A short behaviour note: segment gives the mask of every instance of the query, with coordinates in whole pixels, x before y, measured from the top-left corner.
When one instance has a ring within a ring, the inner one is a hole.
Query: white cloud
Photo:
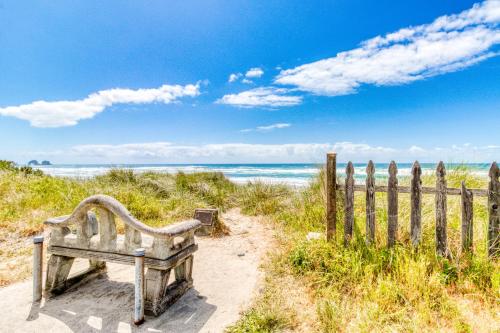
[[[442,160],[448,162],[464,163],[479,162],[491,162],[497,160],[500,155],[500,145],[473,145],[469,143],[458,145],[452,145],[449,147],[436,147],[424,148],[416,146],[409,147],[408,151],[402,150],[401,151],[400,155],[407,160],[418,159],[424,161],[437,161]]]
[[[409,150],[410,153],[421,153],[426,151],[422,148],[418,146],[413,145],[413,146],[410,147]]]
[[[334,57],[299,66],[295,68],[281,71],[274,83],[295,86],[301,90],[320,95],[336,96],[355,93],[361,85],[392,85],[403,84],[464,68],[499,54],[490,49],[500,42],[500,31],[497,26],[500,21],[500,0],[491,0],[476,5],[460,14],[441,16],[431,23],[407,28],[362,42],[360,47],[349,51],[339,53]]]
[[[180,145],[167,142],[151,142],[113,145],[108,144],[80,145],[51,152],[37,152],[29,153],[29,158],[48,158],[58,163],[207,163],[265,163],[324,162],[326,153],[332,151],[337,152],[339,162],[345,162],[351,160],[355,162],[366,162],[371,159],[377,162],[387,162],[393,159],[399,162],[411,162],[417,159],[421,162],[435,162],[441,160],[448,162],[490,162],[500,157],[500,146],[455,145],[445,148],[441,147],[423,148],[419,147],[399,148],[348,142],[326,143],[260,144],[234,143],[191,145]]]
[[[255,83],[251,80],[245,78],[240,82],[247,84],[252,84]]]
[[[264,72],[261,68],[257,67],[249,69],[246,73],[245,76],[245,77],[250,78],[260,78],[264,73]]]
[[[233,82],[237,81],[241,76],[242,78],[242,74],[240,73],[233,73],[229,75],[228,82],[232,83]]]
[[[302,96],[286,95],[290,90],[282,88],[266,87],[261,87],[234,94],[225,95],[215,103],[232,105],[240,107],[281,107],[299,105],[302,101]]]
[[[253,129],[254,128],[240,130],[240,132],[244,132],[243,133],[255,131],[260,132],[266,132],[271,131],[275,129],[281,129],[291,127],[291,124],[287,123],[277,123],[275,124],[263,126],[259,126]]]
[[[109,144],[79,145],[66,150],[59,150],[55,152],[41,152],[29,154],[32,156],[43,156],[43,158],[56,158],[60,164],[60,159],[65,159],[74,163],[76,161],[122,163],[145,162],[180,163],[209,162],[233,163],[244,162],[252,163],[265,162],[280,162],[323,161],[326,152],[334,150],[340,153],[345,157],[355,153],[359,158],[369,157],[371,153],[377,153],[392,152],[391,148],[374,147],[364,144],[356,144],[345,142],[333,144],[323,143],[270,144],[257,144],[235,143],[192,145],[178,145],[167,142],[152,142],[150,143],[138,143],[113,145]]]
[[[276,129],[288,128],[292,125],[288,123],[277,123],[275,124],[264,126],[260,126],[255,129],[258,131],[268,131]]]
[[[117,104],[121,104],[130,103],[134,104],[155,103],[172,103],[185,96],[193,97],[199,95],[199,85],[190,84],[185,86],[177,85],[163,85],[159,88],[147,89],[139,89],[135,90],[118,88],[100,91],[91,94],[84,99],[71,101],[47,101],[41,100],[30,103],[17,106],[11,106],[0,108],[0,115],[14,117],[29,121],[32,126],[37,127],[59,127],[76,125],[80,120],[93,118],[97,114],[103,111],[107,107]]]

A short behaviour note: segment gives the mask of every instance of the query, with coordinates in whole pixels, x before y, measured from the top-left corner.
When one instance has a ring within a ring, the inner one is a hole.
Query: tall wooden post
[[[145,308],[144,299],[144,270],[145,248],[139,248],[134,251],[135,261],[135,293],[134,316],[134,325],[141,325],[144,321],[144,306]]]
[[[352,238],[353,233],[354,217],[354,168],[352,162],[349,161],[346,167],[345,191],[344,224],[344,245],[347,246]]]
[[[392,161],[389,166],[388,173],[389,171],[388,188],[388,193],[387,197],[388,201],[388,247],[392,247],[395,243],[397,238],[398,220],[398,190],[397,167],[396,162]]]
[[[436,172],[436,184],[435,207],[436,229],[436,251],[438,255],[444,256],[448,256],[447,249],[447,219],[446,215],[447,211],[447,184],[445,176],[446,174],[444,163],[440,161],[437,167]]]
[[[37,302],[41,300],[42,296],[42,281],[43,259],[43,246],[44,236],[37,236],[33,238],[34,247],[33,254],[33,302]]]
[[[500,181],[499,183],[500,172],[499,168],[496,162],[493,162],[489,171],[489,175],[490,179],[488,189],[488,207],[489,213],[488,236],[488,253],[489,257],[494,258],[500,257]]]
[[[461,232],[462,252],[468,252],[472,251],[473,243],[473,193],[467,189],[464,182],[462,180],[461,189],[461,204],[462,208],[461,223]]]
[[[375,239],[375,175],[374,177],[375,170],[374,163],[370,160],[367,166],[366,171],[367,175],[366,180],[366,242],[369,244],[373,243]]]
[[[336,232],[336,153],[328,153],[327,156],[326,181],[327,205],[327,225],[326,236],[328,241],[334,240]]]
[[[421,238],[421,214],[422,192],[422,186],[421,175],[422,171],[419,162],[415,161],[412,167],[411,174],[411,189],[410,187],[411,195],[410,193],[411,206],[410,236],[413,247],[417,247],[420,242]]]

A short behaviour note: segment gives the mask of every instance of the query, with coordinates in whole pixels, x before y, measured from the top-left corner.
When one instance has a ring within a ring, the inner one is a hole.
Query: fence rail
[[[373,162],[369,161],[366,168],[366,180],[364,185],[356,185],[354,178],[354,168],[352,162],[347,163],[344,184],[338,184],[336,177],[336,153],[327,153],[326,183],[327,189],[327,240],[335,239],[337,221],[336,208],[337,191],[344,191],[344,245],[348,245],[353,236],[354,214],[354,192],[365,192],[366,202],[366,241],[369,245],[375,241],[376,220],[375,207],[375,192],[387,193],[388,216],[387,220],[387,247],[393,246],[397,242],[398,218],[398,193],[409,193],[411,205],[410,224],[410,237],[413,246],[417,247],[422,240],[422,194],[435,194],[435,223],[436,251],[438,255],[449,256],[447,237],[447,195],[458,195],[461,199],[461,237],[462,251],[471,252],[473,247],[473,196],[488,198],[488,231],[487,244],[489,257],[500,257],[500,171],[496,162],[492,163],[489,172],[488,189],[469,189],[463,181],[460,188],[447,188],[446,169],[443,161],[439,162],[436,168],[436,187],[423,187],[421,179],[422,172],[419,162],[414,162],[411,172],[410,186],[398,186],[397,165],[393,160],[389,165],[388,172],[387,185],[375,185],[375,167]]]
[[[483,197],[488,197],[488,189],[475,189],[471,188],[466,190],[470,191],[474,196]],[[446,188],[446,194],[451,195],[462,195],[462,189],[456,188]],[[421,194],[434,194],[437,192],[435,187],[421,187]],[[411,193],[411,186],[397,186],[397,193]],[[375,192],[382,192],[387,193],[389,186],[387,185],[375,185]],[[353,185],[353,190],[356,192],[366,192],[366,185]],[[337,184],[336,187],[337,191],[344,191],[345,186],[341,184]]]

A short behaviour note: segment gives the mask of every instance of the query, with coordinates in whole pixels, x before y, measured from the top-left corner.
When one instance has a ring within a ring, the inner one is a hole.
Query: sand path
[[[30,281],[22,282],[0,289],[0,308],[2,312],[0,319],[0,331],[11,332],[174,332],[220,332],[239,318],[240,312],[248,306],[260,284],[262,276],[259,270],[259,263],[270,242],[271,233],[258,218],[240,215],[238,208],[221,215],[225,223],[231,230],[231,235],[220,238],[196,238],[200,248],[195,254],[194,275],[194,287],[162,315],[156,318],[147,316],[144,324],[137,328],[131,322],[134,301],[133,296],[134,267],[109,263],[107,276],[90,282],[64,294],[44,302],[39,306],[33,306],[31,302],[32,285]],[[81,270],[84,261],[78,266]]]

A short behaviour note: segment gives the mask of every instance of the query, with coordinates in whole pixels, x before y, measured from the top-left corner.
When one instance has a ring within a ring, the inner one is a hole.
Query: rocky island
[[[37,166],[41,165],[45,166],[52,165],[50,161],[46,160],[43,160],[41,163],[36,160],[32,160],[28,162],[29,167],[30,166],[32,165]]]

